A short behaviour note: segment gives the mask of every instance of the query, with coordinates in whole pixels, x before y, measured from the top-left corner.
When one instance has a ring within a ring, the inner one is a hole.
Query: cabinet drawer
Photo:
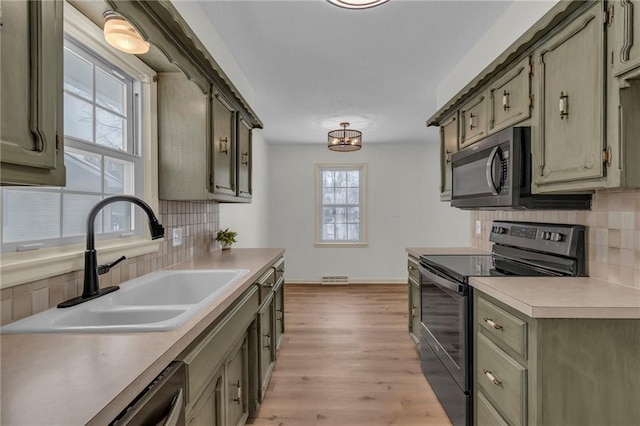
[[[276,273],[274,268],[269,268],[260,278],[257,282],[257,285],[259,289],[259,302],[261,306],[272,291],[275,285],[276,281]]]
[[[512,315],[488,300],[478,297],[477,320],[481,327],[490,334],[498,338],[503,343],[525,359],[527,358],[527,323]]]
[[[478,141],[487,136],[487,105],[488,103],[486,93],[482,93],[463,106],[460,110],[460,148],[468,146]]]
[[[413,278],[418,284],[420,280],[420,279],[418,267],[418,260],[411,256],[409,256],[408,259],[408,271],[409,277]]]
[[[508,424],[491,404],[484,396],[480,391],[477,394],[477,409],[476,407],[477,417],[476,426],[509,426]]]
[[[187,403],[195,401],[202,392],[204,387],[210,381],[230,349],[229,343],[237,340],[246,330],[249,325],[255,318],[255,314],[258,309],[258,292],[253,286],[231,310],[217,325],[202,338],[198,339],[196,344],[178,356],[177,359],[184,361],[187,367]]]
[[[490,87],[489,92],[490,113],[489,128],[490,133],[496,132],[526,119],[530,117],[530,77],[529,70],[530,58],[527,57],[510,70]]]
[[[484,336],[478,332],[477,337],[477,370],[475,375],[478,390],[482,390],[493,403],[496,408],[511,422],[516,425],[526,425],[526,402],[527,370],[519,364]]]

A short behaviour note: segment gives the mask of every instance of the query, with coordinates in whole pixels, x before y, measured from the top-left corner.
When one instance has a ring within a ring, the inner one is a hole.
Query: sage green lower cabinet
[[[420,282],[418,266],[418,260],[412,256],[408,256],[408,325],[409,335],[417,349],[419,348],[420,318],[421,307],[420,298]]]
[[[479,426],[512,425],[552,425],[573,426],[636,425],[640,417],[640,362],[640,320],[628,319],[531,318],[477,290],[473,293],[476,308],[474,326],[474,402],[475,424]]]
[[[274,316],[274,297],[271,293],[263,303],[258,313],[258,360],[260,384],[259,401],[262,402],[266,393],[275,362]]]
[[[221,368],[213,378],[196,403],[192,407],[187,422],[188,426],[224,426],[223,417],[224,412],[222,407],[223,401],[223,393],[224,369]]]
[[[249,387],[249,360],[248,339],[246,334],[243,339],[238,343],[225,363],[226,403],[225,402],[226,414],[226,425],[233,426],[244,425],[249,415],[248,393]]]
[[[282,343],[284,339],[285,325],[284,296],[284,278],[280,278],[274,288],[274,299],[275,321],[275,341],[276,359]]]
[[[228,388],[229,381],[237,382],[239,373],[243,376],[239,379],[248,389],[249,355],[247,340],[248,331],[255,320],[255,315],[258,309],[258,292],[256,286],[251,286],[232,307],[182,353],[178,358],[186,364],[187,370],[187,419],[193,418],[197,421],[202,418],[210,418],[225,419],[229,414],[230,407],[228,403],[232,393]],[[238,370],[238,348],[241,349],[243,368]],[[242,404],[243,413],[248,413],[248,406],[247,401],[243,399]],[[222,389],[216,391],[219,387],[216,380],[222,375]],[[210,396],[211,391],[218,392],[217,396]],[[199,402],[203,397],[205,402]]]

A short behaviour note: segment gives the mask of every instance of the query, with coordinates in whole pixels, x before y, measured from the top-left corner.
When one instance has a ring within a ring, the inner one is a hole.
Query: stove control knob
[[[555,232],[552,232],[550,236],[550,240],[552,241],[559,242],[563,240],[563,234]]]
[[[498,234],[502,234],[506,233],[506,228],[500,227],[498,226],[496,231]]]
[[[550,238],[550,233],[546,231],[543,231],[541,236],[543,240],[549,240]]]

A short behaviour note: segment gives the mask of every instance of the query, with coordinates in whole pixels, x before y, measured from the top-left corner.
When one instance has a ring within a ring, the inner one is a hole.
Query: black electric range
[[[494,243],[491,255],[428,255],[420,257],[421,311],[420,351],[422,369],[453,424],[467,426],[472,424],[473,397],[472,380],[473,341],[472,337],[473,305],[472,289],[468,284],[469,277],[510,276],[585,276],[585,227],[577,225],[547,224],[520,222],[494,221],[489,239]]]

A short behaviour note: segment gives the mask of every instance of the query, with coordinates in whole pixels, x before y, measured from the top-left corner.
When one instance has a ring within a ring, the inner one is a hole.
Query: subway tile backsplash
[[[488,240],[492,220],[505,220],[539,222],[579,224],[587,226],[587,271],[590,276],[631,287],[640,288],[640,189],[612,189],[597,191],[593,196],[592,211],[472,211],[470,231],[472,236],[472,246],[490,251],[492,243]],[[476,220],[482,221],[482,235],[478,236],[474,233]]]
[[[198,256],[214,248],[214,233],[219,229],[219,206],[217,202],[207,201],[159,201],[159,219],[165,228],[165,239],[161,244],[158,252],[124,260],[106,274],[100,276],[100,287],[108,287]],[[84,270],[80,270],[0,290],[0,323],[4,325],[56,306],[60,302],[81,295],[83,286]],[[171,237],[173,233],[173,228],[183,227],[183,245],[178,247],[172,247]]]

